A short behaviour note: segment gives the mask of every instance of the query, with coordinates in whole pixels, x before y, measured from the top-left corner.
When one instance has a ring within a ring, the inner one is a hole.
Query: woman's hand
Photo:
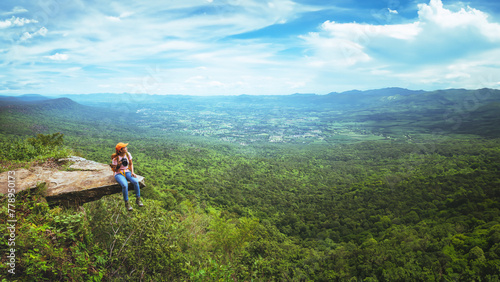
[[[132,172],[131,175],[133,177],[137,178],[137,175],[136,174]]]

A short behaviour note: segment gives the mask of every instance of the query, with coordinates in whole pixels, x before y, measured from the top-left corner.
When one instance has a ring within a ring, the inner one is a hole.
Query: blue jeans
[[[138,180],[137,178],[131,176],[131,171],[130,173],[129,171],[125,173],[126,177],[119,173],[115,175],[115,177],[116,181],[120,184],[122,188],[122,192],[124,200],[127,201],[129,200],[128,195],[128,184],[127,179],[134,186],[134,190],[136,195],[136,197],[140,197],[140,189],[139,185]]]

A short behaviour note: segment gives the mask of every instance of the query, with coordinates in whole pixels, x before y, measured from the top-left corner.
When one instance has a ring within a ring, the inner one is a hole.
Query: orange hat
[[[115,148],[116,148],[117,152],[118,151],[127,146],[129,144],[127,143],[123,143],[121,142],[117,144]]]

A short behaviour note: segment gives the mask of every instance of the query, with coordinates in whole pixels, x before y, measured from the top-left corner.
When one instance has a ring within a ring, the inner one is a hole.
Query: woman
[[[128,151],[127,147],[128,143],[123,143],[119,142],[115,147],[116,151],[112,156],[112,167],[114,171],[114,176],[117,182],[121,185],[123,197],[125,202],[125,206],[128,211],[132,211],[133,209],[129,203],[128,192],[128,184],[127,179],[134,186],[134,190],[136,195],[136,204],[140,207],[144,206],[140,198],[140,189],[137,177],[134,171],[131,154]]]

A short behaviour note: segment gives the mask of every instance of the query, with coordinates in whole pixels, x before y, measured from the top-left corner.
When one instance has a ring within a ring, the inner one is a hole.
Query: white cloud
[[[14,14],[25,13],[29,11],[27,10],[26,9],[22,7],[17,6],[13,8],[12,11],[6,12],[1,13],[1,15],[10,15]]]
[[[167,41],[166,43],[160,44],[156,46],[150,46],[152,47],[149,51],[153,51],[154,48],[154,52],[160,52],[178,50],[192,50],[209,47],[205,44],[201,44],[196,42],[190,41],[174,40],[170,40],[172,41]]]
[[[44,26],[37,31],[33,33],[25,32],[23,34],[20,39],[20,41],[25,41],[32,38],[36,36],[45,36],[47,33],[48,31]]]
[[[460,88],[476,89],[483,88],[498,88],[495,84],[500,78],[498,71],[500,64],[491,64],[491,61],[500,62],[500,49],[482,54],[478,54],[471,58],[464,58],[460,59],[456,62],[432,67],[415,67],[415,69],[409,69],[390,75],[395,79],[418,86],[423,85],[431,89]]]
[[[33,37],[33,35],[28,32],[27,32],[23,33],[23,34],[20,39],[20,41],[24,41],[29,39]]]
[[[482,34],[486,37],[493,40],[500,40],[500,24],[489,22],[489,16],[485,13],[473,8],[468,7],[457,12],[455,12],[445,9],[441,0],[431,0],[429,4],[419,4],[419,20],[424,23],[428,24],[430,29],[434,26],[445,30],[462,29],[469,27],[474,29],[474,31]]]
[[[338,23],[331,21],[325,21],[321,26],[320,32],[316,33],[310,33],[305,36],[300,36],[311,49],[314,55],[309,60],[309,65],[319,67],[342,68],[354,66],[360,63],[366,63],[374,60],[373,56],[369,54],[369,46],[379,40],[383,40],[392,39],[404,41],[410,41],[415,39],[422,31],[419,21],[407,24],[387,25],[372,25],[356,23]]]
[[[389,25],[372,25],[353,23],[338,23],[327,21],[322,24],[321,28],[329,33],[330,36],[337,38],[341,38],[357,42],[361,42],[371,37],[378,36],[392,37],[394,38],[406,40],[415,38],[422,30],[419,26],[419,22],[407,24]]]
[[[398,11],[397,10],[393,10],[389,8],[388,7],[388,12],[392,14],[398,14]]]
[[[322,37],[317,33],[310,33],[309,35],[301,37],[314,47],[315,55],[309,59],[308,65],[316,67],[342,68],[351,66],[361,62],[367,62],[372,59],[364,52],[364,47],[360,44],[346,38],[338,37]]]
[[[447,79],[461,79],[470,78],[471,76],[470,74],[462,72],[457,72],[455,71],[453,72],[445,75],[446,80]]]
[[[129,17],[135,13],[133,12],[124,12],[120,14],[120,18],[125,18]]]
[[[212,81],[208,82],[208,85],[211,87],[221,87],[225,86],[225,84],[219,81]]]
[[[322,83],[334,90],[359,88],[360,84],[370,88],[393,86],[421,89],[498,87],[494,84],[500,79],[500,64],[492,62],[500,62],[500,45],[496,44],[500,39],[500,25],[484,12],[468,7],[461,9],[446,8],[440,0],[433,0],[426,4],[418,5],[418,18],[408,23],[401,24],[381,25],[362,23],[339,23],[332,21],[324,21],[319,30],[300,37],[308,48],[304,55],[304,64],[308,71],[317,74],[311,85]]]
[[[38,21],[33,19],[28,19],[16,17],[12,16],[11,18],[3,21],[0,21],[0,28],[6,28],[19,26],[23,26],[26,24],[34,23],[38,23]]]
[[[69,56],[67,54],[63,54],[57,53],[56,54],[49,56],[44,56],[47,58],[51,60],[58,61],[63,61],[68,60]]]
[[[113,22],[119,22],[121,21],[120,17],[110,16],[106,16],[106,19]]]
[[[469,7],[467,12],[463,7],[459,12],[454,12],[444,8],[443,4],[441,0],[431,0],[429,4],[418,4],[419,9],[418,13],[420,21],[428,22],[432,22],[440,26],[449,28],[454,27],[473,24],[474,25],[477,20],[483,21],[487,16],[479,10],[473,9]]]
[[[129,17],[135,13],[131,12],[124,12],[117,16],[105,16],[106,19],[113,22],[119,22],[123,19]]]
[[[488,15],[480,11],[469,7],[455,12],[445,8],[440,0],[431,0],[429,4],[418,4],[419,11],[417,20],[407,24],[378,25],[358,23],[339,23],[331,21],[324,21],[319,32],[309,34],[301,37],[310,48],[307,59],[311,66],[326,68],[332,69],[334,63],[342,68],[349,67],[358,67],[362,64],[376,69],[383,65],[385,70],[393,69],[394,73],[405,68],[417,69],[425,66],[436,67],[441,63],[449,63],[473,53],[487,50],[492,48],[491,42],[496,42],[500,40],[500,25],[489,20]],[[449,78],[453,77],[457,78],[466,76],[464,72],[442,75]]]

